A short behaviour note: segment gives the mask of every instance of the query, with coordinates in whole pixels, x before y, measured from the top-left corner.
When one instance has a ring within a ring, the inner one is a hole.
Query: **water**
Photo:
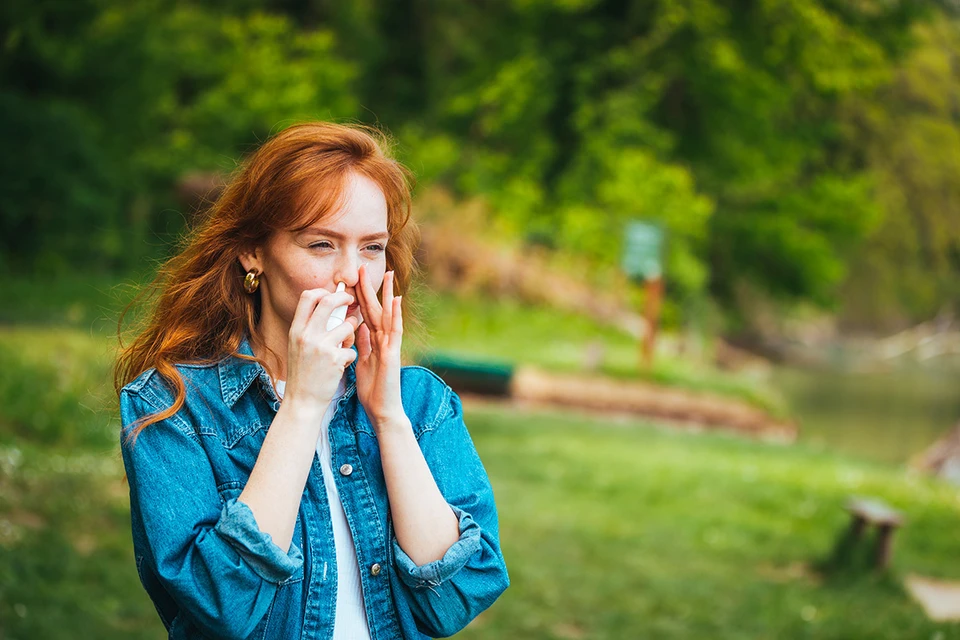
[[[786,398],[792,413],[800,422],[800,441],[885,462],[904,463],[927,448],[960,420],[960,375],[915,370],[877,373],[824,372],[783,368],[775,371],[773,382]]]

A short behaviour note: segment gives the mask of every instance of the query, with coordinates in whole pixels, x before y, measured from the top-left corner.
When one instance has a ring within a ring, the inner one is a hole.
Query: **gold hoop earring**
[[[248,271],[245,277],[243,285],[246,292],[250,294],[254,293],[258,289],[259,283],[259,277],[260,273],[255,269]]]

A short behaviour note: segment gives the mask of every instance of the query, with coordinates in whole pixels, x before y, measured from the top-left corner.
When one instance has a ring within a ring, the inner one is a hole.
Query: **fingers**
[[[359,326],[356,337],[356,343],[359,359],[363,362],[372,356],[379,358],[385,355],[384,349],[393,352],[399,353],[403,330],[401,301],[402,296],[393,299],[393,326],[390,332],[381,332],[378,337],[374,337],[370,328],[366,322]],[[387,333],[386,340],[382,340],[383,333]],[[373,353],[376,345],[377,354]]]
[[[328,294],[320,301],[314,311],[313,315],[309,321],[310,325],[320,324],[325,331],[326,329],[326,324],[335,308],[346,306],[353,303],[355,299],[352,295],[344,292]]]
[[[355,318],[349,317],[344,322],[330,330],[327,337],[335,344],[342,344],[342,348],[349,348],[353,343],[354,334],[357,328],[358,322]]]
[[[339,307],[350,304],[354,299],[352,295],[345,293],[336,293],[328,295],[318,303],[313,313],[307,322],[305,332],[313,334],[317,337],[327,333],[327,326],[332,314],[333,310]]]
[[[385,331],[391,332],[393,315],[393,303],[394,297],[393,293],[394,271],[388,271],[384,276],[382,291],[382,302],[381,329]]]
[[[311,315],[317,304],[324,295],[329,293],[322,289],[314,289],[310,290],[304,290],[301,294],[291,325],[289,332],[291,336],[302,334]]]
[[[355,339],[355,332],[358,322],[354,317],[349,317],[342,323],[325,334],[322,339],[330,342],[339,348],[338,361],[344,368],[350,365],[357,357],[357,353],[352,349]]]
[[[318,322],[322,324],[322,330],[326,330],[326,322],[335,308],[353,303],[355,297],[345,292],[333,293],[321,288],[302,291],[300,299],[290,329],[290,336],[302,335],[307,329],[315,326]]]
[[[344,324],[349,324],[352,328],[346,338],[342,342],[341,347],[345,349],[350,349],[355,344],[356,338],[356,329],[361,323],[361,321],[352,317],[348,317]]]
[[[346,349],[345,358],[343,365],[344,369],[350,365],[357,357],[357,353],[352,349]]]
[[[372,330],[377,330],[381,327],[382,317],[382,308],[376,296],[376,291],[373,287],[366,269],[366,265],[361,265],[360,270],[359,286],[361,311],[365,321]]]
[[[351,349],[355,342],[356,338],[356,333],[352,333],[340,344],[341,348],[346,349]]]
[[[365,321],[359,328],[357,332],[356,343],[358,355],[361,359],[365,359],[369,357],[372,350],[370,336],[370,330]]]
[[[401,300],[402,302],[402,295],[395,298],[392,330],[395,335],[402,335],[403,330],[402,311]]]

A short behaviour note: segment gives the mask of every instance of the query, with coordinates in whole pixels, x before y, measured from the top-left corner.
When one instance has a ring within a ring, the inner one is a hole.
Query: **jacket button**
[[[376,576],[380,574],[381,570],[381,566],[379,563],[375,563],[370,567],[370,571],[371,575]]]
[[[353,466],[345,462],[339,469],[340,473],[344,476],[348,476],[352,474],[353,470]]]

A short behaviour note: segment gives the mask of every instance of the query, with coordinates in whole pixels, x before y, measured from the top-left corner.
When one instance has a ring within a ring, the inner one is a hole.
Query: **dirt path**
[[[521,407],[568,408],[596,414],[601,413],[633,418],[647,417],[696,429],[716,429],[735,432],[769,440],[791,442],[796,439],[797,427],[794,423],[776,419],[760,409],[745,402],[725,397],[644,382],[616,380],[599,376],[549,373],[533,368],[521,367],[514,371],[510,386],[511,396],[507,401]],[[476,403],[492,401],[478,396],[470,396],[463,399]]]

